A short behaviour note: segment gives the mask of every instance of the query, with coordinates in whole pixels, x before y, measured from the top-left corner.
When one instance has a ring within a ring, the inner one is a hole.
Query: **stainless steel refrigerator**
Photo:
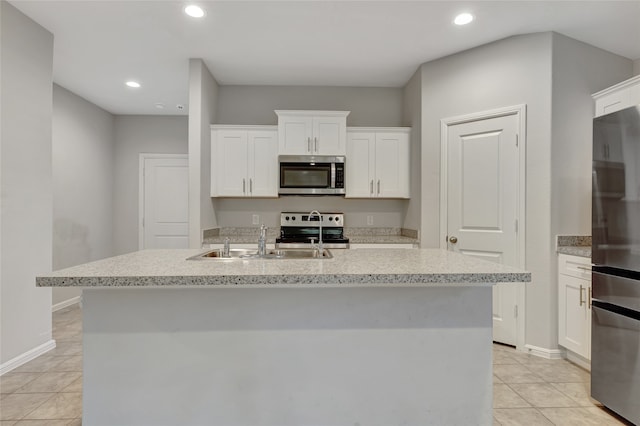
[[[640,424],[640,105],[593,119],[593,123],[592,260],[593,266],[592,287],[591,395],[610,409],[635,424]]]

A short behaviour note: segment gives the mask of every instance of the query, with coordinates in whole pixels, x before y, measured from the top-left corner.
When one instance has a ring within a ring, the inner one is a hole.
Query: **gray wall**
[[[403,118],[404,125],[412,127],[411,138],[410,184],[411,192],[411,198],[408,202],[403,227],[411,229],[420,230],[421,226],[421,195],[422,181],[421,183],[422,171],[421,165],[422,149],[421,141],[422,123],[422,73],[420,67],[405,86],[403,95],[404,99]]]
[[[139,158],[139,153],[153,153],[186,154],[188,147],[187,139],[188,119],[184,116],[115,116],[115,151],[113,228],[114,226],[114,254],[122,254],[138,250],[138,246]]]
[[[638,59],[633,62],[633,75],[640,75],[640,59]]]
[[[533,272],[533,282],[526,285],[526,344],[553,350],[557,347],[557,303],[555,234],[590,234],[590,199],[591,123],[593,104],[590,94],[628,78],[631,72],[631,61],[555,33],[541,33],[512,37],[454,55],[427,63],[422,66],[422,246],[439,247],[440,119],[501,107],[522,104],[527,105],[526,214],[526,268]]]
[[[211,138],[210,125],[216,122],[218,111],[217,103],[219,87],[215,79],[201,59],[189,59],[189,105],[188,128],[189,176],[189,239],[191,248],[200,248],[202,241],[202,230],[218,226],[211,196]]]
[[[403,126],[403,89],[399,88],[312,87],[305,86],[220,86],[218,92],[218,107],[217,124],[277,124],[277,116],[273,111],[279,109],[306,110],[346,110],[351,112],[347,118],[347,125],[352,126]],[[252,214],[259,214],[261,222],[269,226],[279,226],[279,212],[284,211],[303,211],[315,209],[323,211],[341,211],[346,213],[346,226],[367,226],[367,215],[373,216],[374,226],[389,227],[403,227],[408,202],[400,200],[349,200],[337,197],[281,197],[277,199],[214,199],[214,203],[218,226],[252,226]]]
[[[58,85],[53,86],[53,128],[52,151],[53,173],[53,270],[60,269],[111,256],[113,252],[113,186],[114,154],[114,117],[109,113]],[[53,304],[55,305],[80,295],[82,290],[76,289],[54,288],[53,293]]]
[[[545,348],[555,348],[557,344],[555,316],[552,295],[555,291],[551,265],[550,203],[551,107],[551,57],[552,37],[550,33],[512,37],[424,64],[422,68],[422,243],[422,247],[439,247],[440,139],[440,119],[519,104],[527,104],[527,121],[526,248],[526,268],[533,272],[533,282],[526,286],[526,343]]]
[[[51,141],[53,42],[53,35],[5,1],[0,1],[0,118],[1,124],[0,137],[0,242],[0,373],[13,367],[7,362],[32,350],[41,351],[53,346],[51,324],[51,289],[35,287],[35,276],[51,272],[52,265],[52,164]]]
[[[220,86],[218,94],[218,115],[216,123],[221,124],[277,124],[277,116],[273,111],[278,109],[289,110],[339,110],[352,111],[347,118],[347,126],[402,126],[403,92],[401,88],[369,88],[301,86]]]
[[[552,137],[552,199],[551,234],[591,235],[591,194],[592,122],[594,111],[594,105],[591,94],[597,92],[631,77],[633,65],[630,60],[559,34],[553,34]]]

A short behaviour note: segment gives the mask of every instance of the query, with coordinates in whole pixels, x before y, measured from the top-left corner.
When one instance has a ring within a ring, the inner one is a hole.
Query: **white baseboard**
[[[566,354],[566,359],[571,362],[590,372],[591,370],[591,362],[585,358],[567,349]]]
[[[52,305],[52,312],[55,312],[62,309],[80,302],[81,300],[81,296],[77,296],[58,303],[54,305]]]
[[[26,363],[51,350],[55,348],[57,343],[52,339],[47,342],[32,349],[0,365],[0,376]]]
[[[525,349],[529,354],[533,355],[547,359],[561,359],[565,358],[564,351],[559,349],[551,349],[543,348],[527,344],[525,345]]]

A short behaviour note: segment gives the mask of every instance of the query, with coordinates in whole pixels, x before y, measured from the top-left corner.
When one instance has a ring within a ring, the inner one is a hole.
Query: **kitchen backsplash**
[[[349,199],[327,196],[323,197],[285,196],[275,199],[214,199],[214,207],[216,214],[217,222],[220,227],[246,227],[257,226],[253,219],[270,227],[280,226],[280,212],[308,212],[315,210],[322,212],[341,212],[345,214],[345,227],[395,227],[400,228],[405,225],[405,220],[408,200],[383,200]]]

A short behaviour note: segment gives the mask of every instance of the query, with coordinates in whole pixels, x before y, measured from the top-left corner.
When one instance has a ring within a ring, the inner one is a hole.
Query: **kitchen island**
[[[186,260],[200,250],[152,250],[133,253],[62,270],[36,279],[39,286],[75,286],[83,288],[84,365],[83,380],[83,424],[94,425],[393,425],[492,424],[492,283],[530,281],[530,273],[442,250],[416,249],[364,249],[360,250],[333,250],[333,259],[285,260],[280,259]]]

